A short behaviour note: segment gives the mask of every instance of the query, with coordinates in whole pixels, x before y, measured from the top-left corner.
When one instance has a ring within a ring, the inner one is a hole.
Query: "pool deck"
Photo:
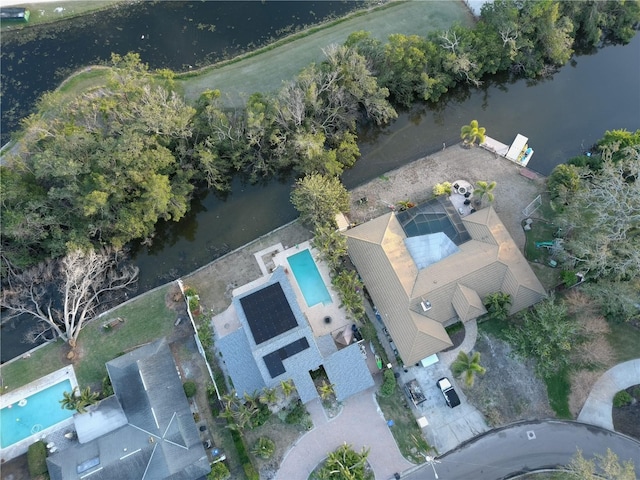
[[[328,266],[319,257],[319,252],[311,246],[309,240],[291,247],[278,243],[255,253],[254,256],[263,276],[233,290],[233,297],[254,289],[268,281],[270,273],[280,266],[283,267],[296,295],[296,299],[315,336],[319,337],[342,330],[354,322],[347,317],[346,310],[339,307],[340,301],[338,294],[333,290]],[[309,308],[288,263],[287,258],[309,248],[319,272],[332,299],[332,303],[326,305],[320,303]],[[239,321],[234,318],[233,312],[226,312],[214,319],[214,325],[220,336],[227,334],[241,327]],[[327,324],[324,319],[330,316],[331,322]]]
[[[40,378],[18,389],[7,393],[0,396],[0,409],[13,405],[26,398],[44,389],[68,379],[73,387],[79,386],[72,364]],[[1,461],[4,462],[12,459],[27,452],[29,446],[37,440],[46,438],[56,431],[70,427],[74,423],[73,416],[48,428],[42,430],[33,435],[0,450]]]

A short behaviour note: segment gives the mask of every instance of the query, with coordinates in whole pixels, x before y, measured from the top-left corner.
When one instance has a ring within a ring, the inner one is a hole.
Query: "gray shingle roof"
[[[324,367],[330,382],[334,385],[334,389],[337,401],[341,401],[374,385],[374,381],[369,370],[364,357],[362,355],[358,344],[352,344],[351,345],[336,352],[325,360]]]
[[[127,424],[89,442],[72,447],[47,458],[51,480],[75,480],[90,473],[91,480],[129,479],[134,480],[152,479],[191,480],[207,474],[210,470],[208,459],[201,442],[170,351],[165,341],[161,340],[140,348],[107,363],[107,368],[117,398],[127,419]],[[77,466],[99,457],[99,464],[79,473]]]
[[[335,380],[330,378],[340,393],[342,399],[373,385],[373,380],[357,347],[356,362],[352,361],[351,354],[340,353],[350,349],[338,351],[330,335],[316,339],[296,300],[295,293],[287,277],[282,268],[278,268],[264,284],[235,298],[233,305],[243,328],[219,338],[216,344],[222,355],[238,395],[253,394],[266,386],[271,387],[279,385],[282,380],[292,379],[303,404],[319,396],[310,376],[309,372],[317,369],[325,362],[331,362]],[[240,299],[252,294],[259,290],[270,286],[279,282],[297,322],[296,326],[281,334],[257,345],[252,336]],[[264,360],[266,356],[304,338],[309,346],[287,358],[283,358],[284,373],[272,378]],[[359,379],[355,383],[347,371],[351,368],[357,368]],[[340,358],[352,364],[339,367]],[[366,373],[360,370],[361,364],[365,366]]]

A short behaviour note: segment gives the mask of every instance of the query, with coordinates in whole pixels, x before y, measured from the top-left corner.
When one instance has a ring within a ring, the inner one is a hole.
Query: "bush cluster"
[[[47,473],[48,471],[46,463],[46,458],[47,454],[45,445],[43,441],[38,441],[29,446],[27,454],[28,469],[31,477],[34,478],[40,475]]]

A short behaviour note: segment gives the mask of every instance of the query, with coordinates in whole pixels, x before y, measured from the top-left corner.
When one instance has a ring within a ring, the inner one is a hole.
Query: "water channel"
[[[536,152],[529,167],[546,175],[556,165],[590,147],[606,130],[622,128],[634,130],[640,127],[640,36],[636,36],[628,46],[608,46],[591,55],[577,56],[551,78],[533,83],[523,80],[508,82],[497,79],[487,81],[480,89],[456,92],[435,107],[421,105],[402,113],[394,123],[384,128],[362,128],[359,139],[362,156],[354,168],[344,174],[343,181],[350,188],[374,178],[385,172],[440,149],[443,143],[450,145],[458,141],[460,126],[475,118],[486,128],[489,135],[505,143],[510,143],[518,132],[527,136]],[[292,181],[274,181],[259,185],[246,185],[235,179],[232,192],[226,199],[204,194],[194,200],[191,211],[181,222],[160,224],[152,247],[134,247],[135,261],[141,269],[140,290],[145,290],[173,279],[215,259],[221,252],[238,247],[295,218],[295,211],[288,201]],[[9,359],[25,350],[25,346],[16,344],[18,334],[8,334],[17,325],[5,325],[2,337],[2,361]],[[139,49],[139,37],[132,36],[116,41],[119,53]],[[86,64],[109,51],[93,52],[93,46],[85,51]],[[200,47],[201,52],[188,57],[196,64],[212,50]],[[167,41],[159,49],[174,50],[176,46]],[[171,61],[151,66],[176,68]],[[64,58],[58,58],[59,69],[65,67]],[[145,32],[153,31],[150,19]],[[3,104],[7,102],[3,85]],[[196,34],[202,30],[191,28]]]

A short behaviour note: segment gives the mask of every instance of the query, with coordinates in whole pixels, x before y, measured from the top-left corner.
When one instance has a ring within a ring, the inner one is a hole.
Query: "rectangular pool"
[[[326,305],[332,303],[331,297],[320,274],[309,249],[306,249],[296,254],[288,257],[287,260],[308,306],[311,307],[319,303]]]
[[[19,401],[7,406],[0,411],[0,442],[1,448],[5,448],[39,433],[39,432],[73,416],[74,411],[63,409],[59,402],[63,397],[63,393],[72,391],[71,381],[67,379],[35,393]]]

